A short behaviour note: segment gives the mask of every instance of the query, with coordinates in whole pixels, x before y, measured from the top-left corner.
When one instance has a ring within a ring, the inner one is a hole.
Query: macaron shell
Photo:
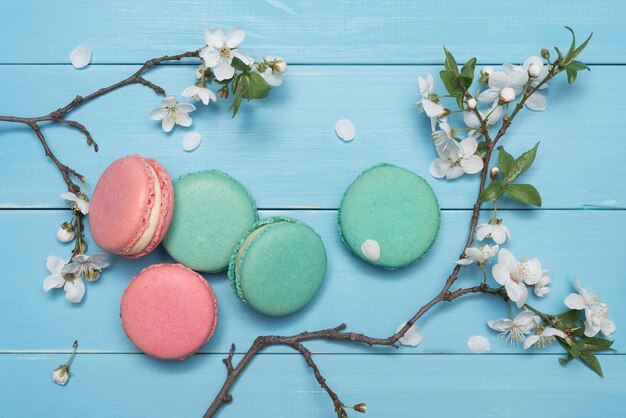
[[[122,295],[120,315],[125,333],[138,348],[145,353],[154,357],[164,359],[183,359],[197,352],[213,335],[218,322],[217,303],[210,285],[201,275],[179,264],[157,264],[143,269],[130,283]]]
[[[253,199],[243,185],[227,174],[217,170],[210,170],[181,176],[174,184],[174,192],[175,196],[174,213],[169,230],[163,242],[165,249],[178,262],[197,271],[210,272],[218,272],[226,270],[233,250],[242,234],[258,220],[258,213]]]
[[[136,258],[152,250],[160,242],[171,217],[171,208],[173,203],[171,181],[164,168],[153,160],[151,162],[138,155],[132,155],[114,161],[104,172],[95,187],[91,201],[89,221],[89,225],[92,236],[97,245],[108,252],[123,255],[127,254],[139,240],[148,226],[153,205],[155,200],[154,173],[157,173],[158,180],[161,185],[162,203],[162,211],[168,214],[164,217],[161,213],[160,225],[155,235],[146,249],[131,257]]]
[[[172,219],[174,202],[174,191],[171,179],[167,171],[154,159],[146,159],[146,162],[152,167],[158,178],[161,192],[161,206],[157,229],[151,240],[144,250],[132,255],[124,255],[128,258],[135,259],[148,254],[154,250],[163,240],[167,232]]]
[[[277,217],[260,221],[248,232],[251,232],[260,227],[265,226],[247,245],[240,258],[238,269],[236,259],[237,249],[231,259],[229,277],[238,296],[245,302],[257,311],[270,316],[284,316],[302,309],[317,293],[325,275],[327,266],[327,257],[324,245],[318,234],[308,225],[294,219]]]
[[[346,246],[356,255],[369,263],[389,269],[395,269],[409,265],[421,258],[428,250],[435,240],[440,222],[440,210],[436,196],[426,181],[411,171],[392,165],[383,163],[364,171],[352,184],[345,193],[338,213],[339,231]],[[380,258],[376,260],[366,257],[361,247],[368,240],[376,241],[380,249]]]

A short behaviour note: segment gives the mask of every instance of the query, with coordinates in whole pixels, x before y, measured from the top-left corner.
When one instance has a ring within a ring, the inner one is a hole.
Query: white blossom
[[[503,107],[499,105],[497,101],[493,103],[491,108],[487,110],[480,110],[479,113],[481,115],[481,119],[489,126],[496,124],[504,114]],[[466,110],[463,114],[464,123],[469,127],[476,130],[482,128],[480,121],[474,110]]]
[[[63,199],[69,202],[72,209],[78,209],[82,214],[87,215],[89,212],[90,205],[88,201],[72,192],[65,192],[58,195]]]
[[[66,384],[69,379],[69,369],[67,365],[61,365],[53,371],[52,378],[53,381],[57,384],[62,386]]]
[[[488,326],[492,329],[500,332],[500,336],[505,337],[507,341],[514,343],[519,340],[524,340],[526,335],[529,334],[538,324],[541,318],[528,311],[522,311],[513,319],[502,318],[495,320],[491,320],[487,321]]]
[[[538,56],[529,57],[523,64],[522,68],[527,71],[531,79],[531,86],[535,87],[548,76],[548,66],[544,64],[543,59]],[[529,109],[537,111],[544,111],[547,107],[547,101],[544,95],[537,91],[536,91],[526,99],[525,104]],[[543,83],[539,88],[539,91],[548,87],[547,83]]]
[[[531,347],[536,343],[539,347],[543,347],[555,341],[557,339],[554,337],[566,338],[566,334],[562,331],[558,329],[551,327],[546,327],[542,329],[537,327],[534,334],[526,338],[523,345],[524,349],[527,349]],[[538,333],[536,332],[541,331]]]
[[[481,247],[470,247],[465,250],[465,257],[457,261],[456,260],[456,264],[463,265],[469,265],[475,263],[482,267],[491,257],[496,255],[499,249],[498,245],[492,246],[488,244]]]
[[[420,344],[423,340],[423,336],[415,325],[412,325],[403,336],[398,340],[402,345],[415,347]],[[407,323],[403,323],[397,328],[396,333],[400,331]]]
[[[211,68],[215,76],[217,81],[227,80],[233,77],[235,73],[235,69],[231,65],[233,58],[238,58],[247,65],[251,65],[254,61],[238,48],[245,38],[245,31],[240,28],[233,28],[225,35],[221,29],[211,29],[207,28],[205,31],[205,39],[207,46],[202,49],[199,54],[207,68]]]
[[[102,270],[110,265],[107,254],[103,253],[96,253],[90,256],[86,254],[79,254],[73,257],[70,262],[64,268],[64,274],[70,273],[78,277],[83,277],[90,281],[97,281]]]
[[[501,249],[498,254],[498,263],[493,266],[492,271],[493,276],[497,283],[504,286],[508,297],[520,308],[525,304],[528,296],[528,291],[525,285],[533,285],[541,279],[542,275],[541,263],[536,259],[525,259],[519,260],[510,252],[506,249]]]
[[[149,115],[149,120],[162,120],[162,129],[166,132],[170,132],[176,124],[177,125],[188,127],[192,125],[192,118],[187,114],[197,109],[194,105],[187,103],[179,103],[174,95],[168,95],[162,100],[161,107],[154,109]]]
[[[201,101],[204,105],[208,105],[211,101],[215,102],[217,99],[215,93],[208,88],[196,85],[185,88],[181,94],[182,97],[188,98],[192,98],[196,100]]]
[[[510,240],[511,236],[509,228],[502,222],[502,219],[498,219],[492,218],[488,223],[484,223],[477,226],[476,233],[476,238],[478,241],[482,241],[486,238],[489,237],[496,243],[501,245],[505,242],[507,238]]]
[[[457,141],[453,138],[452,129],[450,125],[446,121],[442,121],[439,125],[439,130],[434,131],[431,135],[433,139],[435,147],[438,152],[447,152],[451,151],[450,148],[453,148],[455,152],[458,152],[459,145]]]
[[[528,82],[529,77],[527,71],[518,67],[505,67],[505,71],[494,71],[489,77],[488,84],[489,88],[481,93],[477,98],[478,102],[483,103],[491,103],[498,100],[500,97],[501,91],[506,88],[511,88],[515,94],[519,94],[522,90],[523,86]]]
[[[491,347],[490,343],[488,339],[482,336],[472,336],[467,340],[467,345],[470,351],[475,354],[481,354],[490,351]]]
[[[43,284],[43,290],[47,292],[54,288],[59,288],[63,287],[65,293],[65,297],[72,303],[80,303],[85,293],[85,285],[81,277],[68,272],[65,261],[58,257],[50,255],[47,259],[47,268],[51,274],[44,279]]]
[[[595,292],[582,288],[578,279],[574,277],[574,284],[578,293],[571,293],[565,299],[565,304],[568,308],[578,310],[584,310],[585,314],[585,327],[584,334],[588,337],[592,337],[596,335],[600,332],[606,336],[610,336],[616,329],[615,325],[608,315],[608,309],[606,304],[602,303],[598,296]]]
[[[552,276],[548,275],[549,270],[547,269],[542,271],[542,276],[540,280],[534,285],[534,292],[537,297],[543,297],[548,294],[550,290],[549,286],[551,282],[551,277]]]
[[[449,180],[457,178],[465,173],[470,174],[478,173],[482,170],[484,163],[482,157],[475,154],[478,146],[477,140],[473,137],[469,137],[460,141],[457,147],[448,146],[445,151],[441,151],[437,150],[439,157],[432,162],[429,168],[431,175],[436,178],[445,178]]]
[[[418,81],[421,96],[422,96],[421,100],[417,103],[418,111],[424,111],[431,121],[431,129],[434,133],[437,121],[444,110],[444,106],[435,101],[436,99],[436,95],[434,89],[434,77],[429,73],[426,78],[419,76]]]

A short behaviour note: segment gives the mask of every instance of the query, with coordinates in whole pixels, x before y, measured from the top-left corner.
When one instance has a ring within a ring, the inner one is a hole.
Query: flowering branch
[[[535,285],[535,295],[542,297],[549,292],[550,278],[536,259],[516,259],[508,250],[499,248],[510,236],[510,230],[496,217],[495,202],[506,192],[513,198],[527,204],[541,205],[541,198],[533,186],[513,183],[534,161],[538,145],[516,159],[499,146],[498,167],[489,168],[496,145],[506,133],[516,115],[526,106],[533,110],[545,110],[545,99],[538,91],[547,86],[547,82],[564,70],[568,73],[568,82],[573,83],[577,72],[589,68],[575,59],[589,42],[590,37],[578,48],[574,40],[566,56],[557,49],[559,57],[551,64],[547,50],[542,50],[542,55],[549,63],[545,67],[540,57],[531,57],[522,67],[508,66],[504,72],[496,72],[490,67],[483,68],[479,84],[487,84],[490,88],[475,98],[468,91],[473,82],[476,59],[472,58],[460,70],[453,56],[445,49],[445,68],[440,74],[449,96],[439,96],[434,93],[434,77],[419,78],[422,100],[417,106],[431,118],[434,143],[439,156],[430,167],[432,176],[453,179],[464,174],[480,173],[478,192],[469,225],[469,233],[459,260],[437,295],[424,305],[392,335],[383,339],[347,331],[345,323],[333,328],[287,336],[259,336],[235,367],[232,363],[235,348],[234,343],[226,360],[227,375],[224,384],[205,413],[204,418],[213,417],[225,403],[232,401],[230,391],[241,374],[259,352],[270,345],[289,345],[303,356],[319,384],[329,395],[338,418],[347,417],[346,408],[365,413],[365,403],[347,407],[329,386],[313,359],[313,355],[302,343],[311,340],[328,340],[379,346],[398,347],[397,343],[415,345],[408,337],[416,322],[432,308],[441,302],[448,302],[469,294],[482,293],[501,297],[509,307],[511,318],[488,321],[488,326],[513,341],[524,340],[524,349],[537,345],[541,347],[556,340],[567,350],[567,357],[559,360],[563,365],[575,357],[602,376],[601,368],[593,352],[611,350],[612,341],[594,336],[601,330],[608,337],[614,330],[606,306],[592,293],[576,284],[579,294],[571,294],[564,300],[569,310],[557,315],[546,314],[526,303],[528,295],[526,285]],[[475,263],[483,270],[483,280],[479,285],[451,290],[464,267]],[[456,138],[457,131],[448,122],[448,115],[462,111],[467,127],[474,130],[467,139]],[[488,224],[478,225],[482,203],[494,201],[494,215]],[[498,262],[491,271],[500,288],[488,286],[485,266],[499,251]],[[439,103],[443,97],[454,97],[460,110],[453,112]],[[489,130],[501,117],[504,121],[492,140]],[[480,241],[490,237],[497,245],[473,246],[475,239]],[[522,90],[523,94],[510,115],[507,107]],[[513,318],[509,300],[524,310]],[[494,103],[489,110],[478,110],[478,102]],[[580,310],[585,310],[586,318],[584,325],[580,321]],[[482,136],[484,140],[479,144],[476,139]],[[487,186],[488,173],[492,182]]]
[[[45,155],[51,159],[65,182],[68,190],[60,196],[71,204],[72,214],[71,221],[62,223],[57,232],[57,238],[62,242],[75,241],[70,260],[64,264],[58,257],[50,256],[47,264],[51,275],[44,280],[43,290],[63,287],[68,300],[75,303],[81,302],[85,290],[82,278],[92,281],[98,279],[102,268],[109,266],[104,254],[85,255],[87,248],[84,230],[84,218],[89,212],[89,203],[84,176],[59,160],[50,147],[41,127],[48,122],[63,124],[78,131],[85,136],[87,145],[98,151],[98,145],[87,128],[77,121],[68,119],[67,115],[77,108],[97,98],[129,85],[138,84],[145,86],[164,98],[161,107],[150,113],[149,118],[161,121],[163,129],[168,133],[175,125],[190,126],[192,121],[188,114],[197,109],[191,103],[179,103],[174,95],[167,95],[164,88],[146,79],[143,75],[150,69],[165,62],[178,61],[190,58],[201,58],[201,64],[196,72],[197,82],[183,91],[181,96],[200,101],[206,105],[215,100],[217,95],[206,87],[213,81],[223,86],[217,91],[224,100],[229,96],[229,87],[234,95],[231,110],[235,116],[243,100],[261,99],[267,96],[272,87],[280,86],[287,64],[279,57],[266,57],[258,63],[237,48],[246,36],[242,29],[236,28],[225,34],[219,29],[205,31],[206,45],[202,48],[174,55],[167,55],[148,60],[130,76],[118,82],[99,89],[86,96],[77,96],[67,104],[45,115],[30,117],[6,116],[0,115],[0,122],[19,123],[26,125],[33,131],[44,149]],[[86,60],[81,66],[87,65]]]

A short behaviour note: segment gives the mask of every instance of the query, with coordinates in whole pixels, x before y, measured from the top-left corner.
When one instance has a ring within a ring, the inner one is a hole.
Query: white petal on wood
[[[475,354],[479,354],[490,351],[491,347],[488,339],[482,336],[472,336],[467,340],[467,345],[470,351]]]
[[[414,347],[418,345],[423,341],[423,337],[415,325],[412,325],[407,331],[402,338],[398,340],[402,345]],[[397,328],[396,332],[400,331],[405,325],[407,323],[403,323]]]
[[[342,119],[337,122],[335,128],[336,133],[343,141],[348,142],[353,140],[355,136],[355,128],[351,120],[346,119]]]
[[[184,136],[183,143],[183,147],[184,151],[190,152],[198,148],[201,143],[202,139],[201,135],[197,132],[189,132]]]
[[[78,46],[71,52],[70,57],[71,62],[74,67],[78,69],[82,68],[86,66],[90,63],[91,59],[91,49],[86,46]]]

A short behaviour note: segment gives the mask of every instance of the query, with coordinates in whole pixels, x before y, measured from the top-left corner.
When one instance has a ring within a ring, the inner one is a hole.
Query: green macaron
[[[432,189],[423,178],[408,170],[390,164],[382,163],[365,170],[349,187],[343,198],[338,213],[339,231],[344,242],[349,249],[360,258],[374,265],[389,269],[395,269],[409,265],[421,258],[428,250],[435,240],[440,223],[440,210],[437,199]]]
[[[240,239],[231,257],[228,274],[232,286],[239,298],[260,313],[272,316],[283,316],[296,312],[305,306],[316,294],[324,278],[327,265],[327,258],[324,245],[318,234],[309,226],[297,220],[284,217],[273,217],[261,220],[252,226]]]
[[[184,175],[174,182],[174,212],[168,232],[163,242],[165,249],[175,260],[191,269],[204,272],[218,272],[226,270],[233,250],[239,239],[258,219],[258,213],[253,199],[245,187],[227,174],[217,170],[209,170]]]

